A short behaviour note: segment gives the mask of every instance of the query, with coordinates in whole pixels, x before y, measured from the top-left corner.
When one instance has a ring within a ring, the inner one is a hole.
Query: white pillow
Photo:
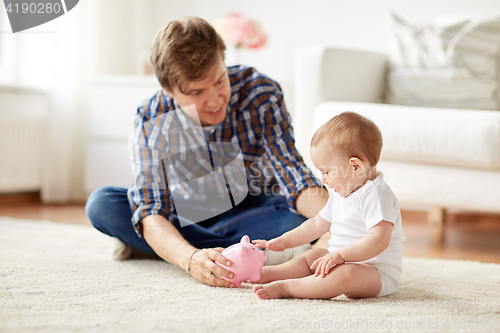
[[[394,29],[395,48],[390,55],[390,68],[388,76],[388,87],[386,95],[386,102],[393,104],[420,106],[477,109],[496,110],[500,109],[498,97],[500,42],[500,17],[481,21],[465,20],[451,24],[410,25],[396,15],[392,13]]]

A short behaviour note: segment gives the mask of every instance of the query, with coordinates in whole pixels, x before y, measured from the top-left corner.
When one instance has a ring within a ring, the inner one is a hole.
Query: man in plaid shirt
[[[187,18],[169,24],[158,32],[151,51],[151,60],[159,81],[163,89],[140,105],[136,116],[135,129],[130,141],[130,150],[135,182],[129,189],[106,187],[95,190],[89,198],[86,211],[94,227],[129,246],[160,257],[185,269],[194,278],[209,285],[231,287],[231,283],[223,280],[217,276],[232,278],[232,273],[216,265],[215,261],[228,265],[228,260],[220,252],[226,247],[239,241],[244,234],[253,239],[270,239],[296,227],[308,218],[315,216],[326,203],[328,198],[327,192],[306,166],[295,148],[290,118],[283,101],[283,94],[278,84],[252,68],[242,66],[226,67],[224,63],[225,46],[221,38],[207,22],[198,18]]]

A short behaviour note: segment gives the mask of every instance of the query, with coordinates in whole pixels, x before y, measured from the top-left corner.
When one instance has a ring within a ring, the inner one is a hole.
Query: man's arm
[[[186,267],[188,259],[192,252],[197,249],[188,243],[171,223],[161,215],[148,215],[143,220],[143,235],[146,241],[161,258],[182,268]]]
[[[296,204],[297,211],[302,215],[309,219],[317,215],[321,209],[325,206],[328,200],[329,195],[325,188],[321,187],[309,187],[300,192],[299,196],[297,197]]]
[[[142,222],[143,226],[143,236],[152,249],[163,259],[184,269],[187,267],[188,261],[190,261],[189,274],[198,281],[214,286],[218,286],[231,287],[231,283],[209,274],[213,272],[216,274],[230,278],[230,272],[215,264],[215,260],[229,267],[231,262],[220,253],[224,248],[205,249],[199,250],[192,255],[197,249],[190,245],[179,232],[167,219],[160,215],[149,215],[144,218]]]
[[[306,166],[301,156],[295,146],[290,117],[285,107],[282,93],[278,86],[269,85],[267,94],[268,102],[267,107],[261,117],[262,137],[266,161],[269,166],[273,167],[274,175],[276,180],[291,206],[295,206],[300,213],[309,219],[316,216],[326,203],[328,199],[328,194],[319,181]]]
[[[135,180],[129,191],[129,201],[134,212],[133,217],[134,226],[139,236],[144,237],[146,241],[161,258],[186,270],[189,261],[189,274],[200,282],[214,286],[224,286],[229,287],[231,284],[209,272],[213,272],[221,276],[229,277],[231,273],[213,262],[227,263],[227,259],[221,255],[222,248],[197,250],[187,242],[173,224],[174,219],[173,212],[174,207],[165,175],[165,163],[168,159],[167,152],[171,151],[159,127],[165,125],[166,114],[156,117],[152,121],[148,103],[138,109],[134,132],[131,138],[131,161]]]

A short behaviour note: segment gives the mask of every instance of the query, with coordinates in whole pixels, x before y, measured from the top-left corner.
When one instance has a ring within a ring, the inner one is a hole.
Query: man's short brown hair
[[[218,62],[224,59],[224,52],[226,47],[222,39],[211,25],[202,19],[194,17],[189,17],[179,20],[170,22],[167,26],[159,30],[154,39],[150,54],[150,59],[161,86],[171,91],[176,87],[183,93],[183,85],[188,82],[201,80],[213,69]]]
[[[348,158],[355,157],[368,162],[373,166],[377,165],[381,153],[383,142],[381,131],[373,121],[354,112],[346,111],[334,117],[320,127],[314,135],[311,142],[311,146],[315,146],[321,141],[326,138],[330,142],[334,152]]]

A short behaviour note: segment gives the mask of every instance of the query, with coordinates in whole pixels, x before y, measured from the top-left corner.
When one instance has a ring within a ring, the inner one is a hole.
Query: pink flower
[[[266,35],[261,30],[257,23],[238,13],[229,13],[222,19],[218,21],[215,25],[216,28],[224,40],[232,44],[237,48],[242,48],[257,49],[263,47],[267,41]]]

